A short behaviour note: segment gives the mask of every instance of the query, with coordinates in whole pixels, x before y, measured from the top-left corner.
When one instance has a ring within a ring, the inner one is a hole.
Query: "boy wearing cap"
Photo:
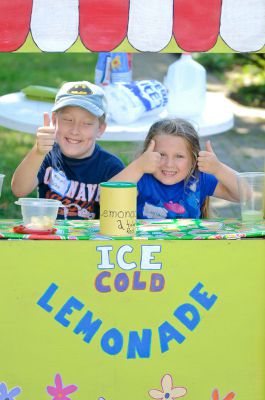
[[[44,125],[37,130],[36,143],[15,171],[12,181],[12,191],[18,197],[23,197],[29,194],[37,185],[40,198],[51,198],[59,200],[64,204],[65,209],[59,209],[58,218],[66,218],[84,219],[99,218],[99,183],[109,180],[123,169],[123,164],[117,157],[104,150],[96,143],[96,139],[102,135],[106,127],[105,119],[106,109],[106,102],[104,92],[101,88],[86,81],[65,83],[58,92],[52,110],[52,126],[47,112],[44,116]]]

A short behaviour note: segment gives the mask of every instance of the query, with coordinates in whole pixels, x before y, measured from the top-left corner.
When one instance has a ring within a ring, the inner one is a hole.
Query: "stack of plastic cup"
[[[0,175],[0,197],[1,195],[1,194],[3,182],[5,175],[1,174]]]

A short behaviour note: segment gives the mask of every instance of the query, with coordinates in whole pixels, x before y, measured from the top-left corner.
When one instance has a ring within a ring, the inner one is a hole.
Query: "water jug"
[[[183,118],[195,116],[201,114],[205,105],[206,89],[206,71],[204,67],[194,60],[190,54],[182,54],[179,59],[169,66],[167,74],[164,80],[164,83],[168,90],[168,100],[167,109],[170,116],[183,117]]]

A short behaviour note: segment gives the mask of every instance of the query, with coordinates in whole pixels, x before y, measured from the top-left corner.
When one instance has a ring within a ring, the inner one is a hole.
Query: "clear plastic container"
[[[0,175],[0,197],[1,195],[1,194],[3,182],[5,175],[1,174]]]
[[[50,199],[34,198],[20,198],[14,203],[21,206],[21,211],[23,220],[23,224],[27,229],[38,230],[48,230],[52,229],[54,225],[56,220],[59,207],[63,206],[61,202],[57,200]]]
[[[182,54],[179,59],[169,66],[164,82],[164,83],[168,90],[168,100],[167,109],[170,116],[175,117],[181,117],[185,118],[200,115],[204,109],[206,96],[206,71],[204,67],[194,60],[190,54]]]
[[[261,172],[247,172],[245,173],[238,173],[237,176],[240,197],[241,215],[242,221],[251,223],[260,222],[263,220],[264,208],[265,186],[265,174]]]

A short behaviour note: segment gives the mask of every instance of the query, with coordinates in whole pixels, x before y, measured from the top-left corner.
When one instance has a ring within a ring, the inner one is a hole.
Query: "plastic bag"
[[[128,83],[116,83],[104,87],[105,92],[108,103],[109,117],[116,122],[120,124],[124,124],[131,123],[142,117],[160,113],[166,105],[168,100],[167,90],[163,84],[156,80],[143,80],[141,81],[135,81]]]

